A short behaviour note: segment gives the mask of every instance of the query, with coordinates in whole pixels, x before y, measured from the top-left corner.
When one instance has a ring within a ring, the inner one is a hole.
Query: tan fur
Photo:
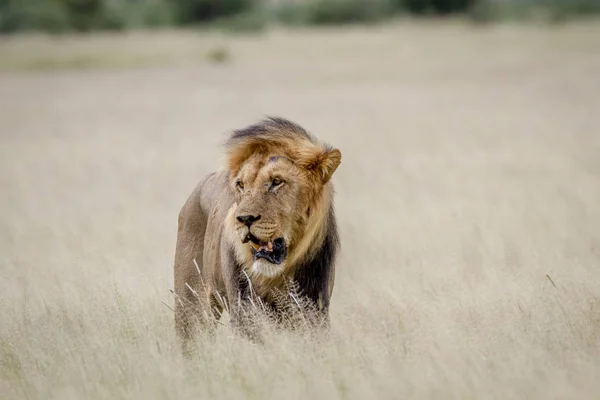
[[[254,292],[268,302],[274,289],[283,290],[286,283],[293,277],[297,267],[314,255],[323,244],[328,228],[336,222],[328,220],[333,194],[330,180],[341,161],[341,151],[326,146],[307,136],[301,128],[284,120],[260,124],[260,132],[235,136],[227,143],[226,163],[225,170],[210,175],[200,182],[180,211],[174,269],[176,302],[175,316],[177,332],[183,338],[189,338],[193,321],[207,322],[219,317],[225,301],[231,309],[240,296],[239,284],[240,274],[249,278]],[[249,243],[241,242],[249,231],[263,242],[283,237],[287,246],[287,257],[281,265],[271,264],[262,260],[254,261]],[[235,219],[241,215],[260,215],[260,219],[249,228]],[[327,297],[332,294],[334,270],[332,265],[331,273],[323,284],[327,289]],[[190,312],[192,304],[200,305],[199,311]],[[275,186],[276,178],[282,183]]]

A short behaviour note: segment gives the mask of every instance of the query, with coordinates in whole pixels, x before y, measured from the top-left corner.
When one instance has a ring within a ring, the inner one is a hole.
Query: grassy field
[[[19,37],[0,40],[0,162],[0,397],[4,399],[266,399],[409,399],[594,399],[600,389],[600,25],[468,27],[457,23],[410,24],[337,30],[277,31],[254,37],[201,36],[189,32],[67,38]],[[219,165],[227,132],[257,121],[267,114],[291,118],[341,150],[344,159],[334,178],[342,246],[332,304],[332,330],[322,343],[304,337],[273,333],[263,348],[229,336],[224,327],[216,338],[201,338],[197,358],[184,360],[176,345],[171,313],[172,264],[178,211],[198,180]],[[202,55],[217,47],[228,51],[229,61],[215,65]],[[120,60],[119,53],[129,60],[146,55],[144,69]],[[68,62],[83,54],[98,57],[82,64]]]

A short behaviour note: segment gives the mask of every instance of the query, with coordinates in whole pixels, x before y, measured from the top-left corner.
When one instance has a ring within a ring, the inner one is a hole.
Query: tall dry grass
[[[255,38],[207,39],[226,44],[232,55],[231,63],[131,70],[62,71],[0,74],[0,399],[187,398],[403,398],[594,399],[600,392],[600,131],[599,28],[591,24],[550,28],[503,26],[480,30],[453,24],[407,25],[377,28],[278,32]],[[268,332],[264,347],[231,337],[224,326],[215,337],[199,337],[197,357],[187,360],[180,355],[174,336],[170,294],[177,213],[196,181],[218,164],[226,131],[254,122],[265,114],[285,115],[341,149],[344,159],[334,178],[342,244],[332,305],[331,334],[319,340],[301,334]]]

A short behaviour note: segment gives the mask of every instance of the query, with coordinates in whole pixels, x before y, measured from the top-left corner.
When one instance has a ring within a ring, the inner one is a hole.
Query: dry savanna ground
[[[57,38],[23,37],[0,39],[0,217],[0,398],[5,399],[185,398],[392,399],[398,398],[593,399],[600,394],[600,25],[468,27],[459,23],[405,23],[391,26],[301,31],[273,30],[262,35],[232,37],[185,32]],[[172,265],[178,211],[198,179],[219,165],[223,141],[229,131],[256,121],[268,114],[289,117],[342,150],[343,161],[334,178],[342,247],[332,305],[332,329],[320,342],[299,334],[272,333],[263,347],[230,336],[225,326],[215,338],[200,337],[198,354],[186,361],[176,347],[171,311]],[[216,64],[202,56],[222,48],[231,58]]]

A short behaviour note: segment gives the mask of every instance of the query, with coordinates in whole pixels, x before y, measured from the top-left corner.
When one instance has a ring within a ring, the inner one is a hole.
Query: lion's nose
[[[241,223],[242,223],[249,227],[253,223],[256,221],[257,221],[262,217],[259,215],[256,216],[252,215],[244,215],[242,216],[237,216],[237,220]]]

